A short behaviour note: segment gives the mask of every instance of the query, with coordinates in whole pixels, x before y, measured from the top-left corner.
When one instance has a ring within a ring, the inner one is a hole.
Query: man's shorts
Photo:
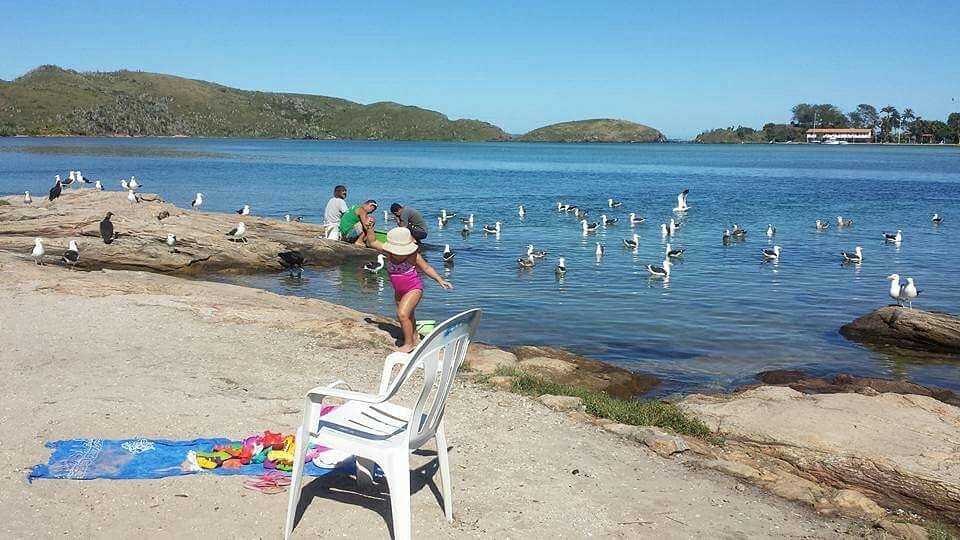
[[[427,236],[427,230],[414,226],[408,226],[409,231],[415,240],[420,241],[424,240]]]

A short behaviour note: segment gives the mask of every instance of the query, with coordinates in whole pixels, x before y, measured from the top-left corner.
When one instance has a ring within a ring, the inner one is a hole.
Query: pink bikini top
[[[402,274],[407,273],[412,271],[416,272],[416,265],[406,260],[399,263],[394,263],[388,259],[386,264],[387,274]]]

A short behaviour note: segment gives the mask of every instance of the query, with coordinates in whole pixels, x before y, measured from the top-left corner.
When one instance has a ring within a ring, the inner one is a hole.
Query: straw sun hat
[[[394,255],[401,256],[409,255],[417,251],[418,247],[411,234],[408,228],[404,227],[395,227],[388,232],[387,236],[387,240],[383,245],[384,250]]]

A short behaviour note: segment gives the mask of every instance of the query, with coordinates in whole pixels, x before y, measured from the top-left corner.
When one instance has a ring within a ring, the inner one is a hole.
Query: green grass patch
[[[957,540],[957,536],[954,531],[945,525],[940,523],[934,523],[926,526],[929,540]]]
[[[537,396],[545,394],[581,397],[587,413],[597,417],[609,419],[622,424],[645,426],[654,426],[668,429],[680,434],[693,436],[715,444],[722,444],[722,439],[717,436],[701,421],[686,414],[673,403],[657,401],[642,401],[617,399],[601,391],[595,391],[551,382],[519,370],[501,367],[496,370],[495,375],[513,377],[512,390],[523,395]]]

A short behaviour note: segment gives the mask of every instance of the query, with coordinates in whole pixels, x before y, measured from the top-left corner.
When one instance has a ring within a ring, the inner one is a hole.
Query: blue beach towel
[[[36,478],[85,480],[94,479],[153,479],[171,476],[196,474],[241,475],[255,476],[268,472],[262,465],[252,463],[236,469],[219,468],[200,471],[191,470],[186,464],[188,451],[210,451],[214,445],[229,444],[239,445],[239,442],[223,438],[204,438],[184,441],[136,439],[106,440],[100,439],[75,439],[49,442],[44,445],[53,450],[49,463],[34,466],[27,479],[31,481]],[[352,457],[332,469],[321,468],[308,461],[304,469],[304,476],[322,476],[336,471],[348,472],[353,470],[354,462]]]

